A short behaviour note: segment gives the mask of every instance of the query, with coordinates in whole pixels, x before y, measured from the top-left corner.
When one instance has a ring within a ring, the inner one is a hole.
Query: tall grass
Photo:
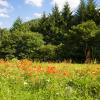
[[[100,65],[98,64],[74,64],[62,62],[63,63],[46,63],[34,62],[27,60],[16,60],[8,61],[0,60],[0,100],[100,100]]]

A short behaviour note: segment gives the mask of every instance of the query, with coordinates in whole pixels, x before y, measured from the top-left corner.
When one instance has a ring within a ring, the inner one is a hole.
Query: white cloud
[[[48,0],[52,2],[50,3],[54,6],[56,3],[58,6],[60,11],[61,10],[62,10],[63,7],[66,2],[68,2],[72,11],[73,11],[77,8],[80,3],[80,0]],[[44,0],[24,0],[26,4],[27,4],[38,7],[42,7],[43,5],[43,1],[46,1]]]
[[[13,7],[7,0],[0,0],[0,17],[5,18],[9,18],[10,17],[9,14],[14,8]]]
[[[73,11],[77,8],[80,3],[80,0],[51,0],[51,4],[55,5],[56,3],[58,6],[60,11],[61,10],[62,10],[63,7],[66,2],[68,2],[72,11]]]
[[[40,13],[34,13],[33,16],[35,18],[39,18],[43,15]]]
[[[22,19],[24,20],[22,21],[26,22],[32,19],[32,18],[28,16]]]
[[[7,18],[11,17],[9,15],[4,13],[0,13],[0,17]]]
[[[25,3],[28,4],[29,4],[33,6],[42,7],[43,3],[43,0],[25,0]]]
[[[6,8],[1,8],[0,11],[0,17],[7,18],[9,18],[8,11],[8,9]]]
[[[33,19],[41,18],[42,17],[42,13],[33,13],[32,16],[27,16],[23,18],[24,23],[25,22],[29,21]]]
[[[7,1],[5,0],[0,0],[0,6],[9,7],[9,5]]]
[[[1,10],[0,8],[0,13],[7,13],[7,9],[6,8],[2,8]]]

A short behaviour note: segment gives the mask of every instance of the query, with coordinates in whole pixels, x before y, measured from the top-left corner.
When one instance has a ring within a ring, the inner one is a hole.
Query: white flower
[[[48,82],[50,82],[49,78],[47,81]]]
[[[59,95],[59,93],[56,93],[56,95]]]
[[[24,85],[27,85],[28,83],[24,81]]]
[[[71,93],[73,92],[73,88],[69,86],[65,88],[65,89]]]

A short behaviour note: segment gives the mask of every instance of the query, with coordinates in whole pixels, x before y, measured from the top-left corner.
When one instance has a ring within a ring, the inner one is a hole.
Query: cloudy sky
[[[9,27],[7,28],[11,27],[12,23],[14,22],[17,17],[21,17],[23,20],[24,21],[28,21],[28,20],[41,17],[41,14],[45,11],[47,14],[51,12],[51,8],[55,5],[55,3],[59,6],[59,10],[61,10],[63,6],[66,1],[70,4],[71,10],[74,11],[78,6],[80,2],[80,0],[0,0],[0,27]],[[96,0],[96,3],[99,8],[100,6],[100,0]]]

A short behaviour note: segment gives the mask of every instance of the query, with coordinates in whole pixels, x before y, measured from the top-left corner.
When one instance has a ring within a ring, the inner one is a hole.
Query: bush
[[[16,32],[14,33],[6,33],[2,35],[0,43],[0,56],[5,59],[6,58],[11,59],[15,57],[15,58],[22,59],[24,58],[33,59],[38,57],[38,53],[37,52],[39,49],[44,43],[42,35],[38,33],[28,32],[22,33],[24,32]]]
[[[49,44],[47,45],[45,45],[40,48],[40,59],[44,61],[46,61],[50,60],[51,61],[56,59],[56,46]]]

